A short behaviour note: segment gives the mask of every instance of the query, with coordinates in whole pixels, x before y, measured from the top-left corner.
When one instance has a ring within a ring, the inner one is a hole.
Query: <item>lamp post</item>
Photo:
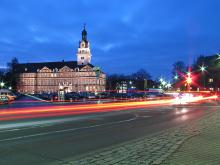
[[[203,89],[207,88],[205,86],[205,75],[206,69],[207,67],[203,65],[201,66],[200,67],[200,71],[202,72],[203,78]]]
[[[192,79],[190,71],[189,73],[188,71],[186,79],[187,87],[187,91],[190,91],[191,86],[190,88],[190,86],[192,82]]]

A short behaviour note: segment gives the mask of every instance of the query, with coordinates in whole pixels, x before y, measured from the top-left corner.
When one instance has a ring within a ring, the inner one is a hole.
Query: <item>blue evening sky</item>
[[[172,64],[178,60],[183,60],[186,64],[192,63],[195,58],[201,54],[210,55],[220,51],[220,23],[219,19],[220,15],[220,0],[119,0],[51,0],[0,0],[0,67],[5,67],[7,62],[13,57],[17,57],[21,63],[26,62],[43,62],[47,61],[76,60],[76,53],[81,34],[82,26],[85,21],[87,25],[88,37],[90,42],[92,54],[92,64],[99,66],[107,73],[120,73],[129,74],[141,68],[146,69],[155,78],[161,76],[166,76],[170,75]]]

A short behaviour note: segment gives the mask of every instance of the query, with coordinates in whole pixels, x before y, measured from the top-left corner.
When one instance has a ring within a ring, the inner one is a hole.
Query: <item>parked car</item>
[[[138,93],[133,93],[133,97],[136,98],[142,98],[146,97],[146,96],[145,92],[136,92]]]
[[[162,93],[158,92],[147,92],[146,95],[147,98],[151,98],[160,97],[166,96]]]
[[[95,93],[88,93],[87,98],[92,99],[96,98],[96,97]]]
[[[58,93],[54,92],[56,93],[52,93],[48,94],[48,100],[50,100],[57,101],[58,99]]]
[[[110,96],[112,98],[127,98],[129,96],[125,93],[111,93]]]
[[[78,93],[74,92],[69,92],[71,93],[66,93],[65,95],[65,99],[68,100],[72,99],[73,100],[81,98],[80,97],[80,95]]]
[[[10,90],[5,89],[1,89],[0,91],[0,95],[3,95],[8,97],[9,101],[12,101],[16,99],[17,97],[17,96],[13,94]]]
[[[9,98],[5,95],[0,95],[0,104],[8,104],[9,102]]]
[[[50,94],[46,93],[42,93],[41,95],[40,93],[40,98],[44,99],[45,100],[50,100]]]
[[[105,98],[109,98],[110,96],[110,94],[106,92],[100,92],[102,93],[98,93],[96,96],[96,98],[100,98],[104,99]]]
[[[96,98],[96,97],[95,93],[87,92],[80,92],[79,94],[81,98],[90,98],[88,99]]]

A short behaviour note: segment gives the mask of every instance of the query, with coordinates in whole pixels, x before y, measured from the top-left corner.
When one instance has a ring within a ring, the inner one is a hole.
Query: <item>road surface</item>
[[[18,120],[6,121],[0,121],[0,164],[9,165],[13,164],[32,165],[59,163],[66,159],[117,144],[151,134],[195,120],[217,109],[217,106],[177,106],[168,106],[162,106],[139,108],[134,108],[128,110],[87,114],[60,116]],[[39,103],[40,105],[53,106],[51,103]],[[38,108],[37,102],[28,106],[30,106]],[[21,103],[20,107],[25,103]]]

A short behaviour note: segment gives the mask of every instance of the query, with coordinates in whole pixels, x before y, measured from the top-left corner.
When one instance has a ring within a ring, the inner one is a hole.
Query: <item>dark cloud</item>
[[[20,62],[52,61],[67,60],[75,60],[78,43],[83,23],[87,23],[88,36],[91,43],[92,53],[92,62],[96,65],[100,66],[108,73],[129,73],[135,71],[140,68],[144,68],[155,77],[169,73],[174,62],[180,59],[190,64],[199,54],[211,54],[219,51],[219,35],[220,24],[218,20],[220,13],[218,7],[220,4],[219,0],[213,0],[209,1],[205,0],[186,0],[182,1],[170,0],[162,1],[164,0],[135,0],[120,0],[103,1],[99,0],[60,1],[56,0],[19,0],[15,1],[11,0],[0,0],[0,66],[5,66],[8,61],[14,56],[18,57]]]

